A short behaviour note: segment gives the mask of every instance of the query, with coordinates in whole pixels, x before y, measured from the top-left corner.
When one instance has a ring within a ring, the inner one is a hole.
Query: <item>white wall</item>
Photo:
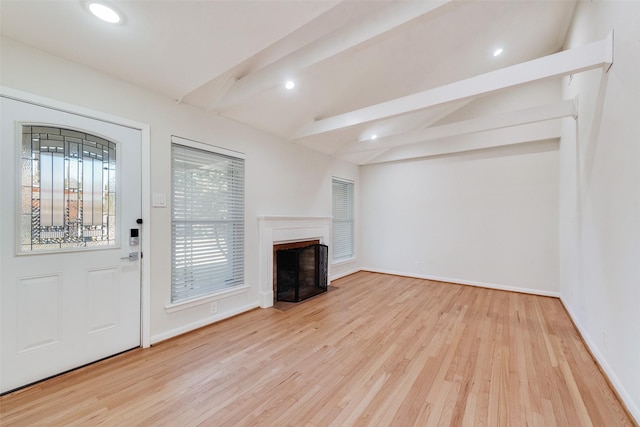
[[[361,202],[362,266],[368,269],[457,282],[554,295],[558,292],[558,139],[509,146],[361,167],[362,191]],[[500,113],[559,101],[562,82],[551,80],[480,98],[446,118],[447,122]],[[469,137],[459,136],[433,142],[445,146],[450,142],[463,142]],[[487,140],[485,146],[490,146],[492,133],[474,134],[474,140]]]
[[[397,163],[368,166],[361,168],[362,194],[360,207],[364,213],[362,220],[362,264],[364,268],[463,283],[478,284],[499,288],[554,294],[558,291],[558,253],[557,226],[558,192],[557,188],[558,164],[558,140],[552,140]]]
[[[186,105],[180,105],[169,98],[115,79],[96,71],[3,38],[1,46],[1,85],[101,112],[148,124],[151,131],[151,193],[170,194],[170,136],[175,135],[243,152],[246,156],[246,206],[245,269],[246,283],[252,287],[249,292],[218,301],[218,313],[213,317],[208,304],[168,314],[164,307],[170,299],[170,208],[152,208],[150,223],[151,254],[145,254],[145,260],[151,264],[151,331],[152,341],[158,340],[237,312],[258,305],[258,215],[331,216],[331,176],[338,176],[354,180],[357,187],[359,179],[357,167],[266,134],[234,122]],[[356,268],[357,260],[348,268]]]
[[[598,70],[582,73],[565,80],[564,97],[578,96],[580,113],[577,124],[565,123],[560,152],[560,197],[560,253],[561,265],[560,282],[562,298],[588,344],[636,419],[640,420],[640,121],[640,2],[622,1],[579,2],[566,43],[566,49],[601,39],[614,29],[614,64],[608,73]]]

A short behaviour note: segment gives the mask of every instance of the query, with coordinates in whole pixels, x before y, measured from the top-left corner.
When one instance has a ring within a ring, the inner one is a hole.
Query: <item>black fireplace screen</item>
[[[276,301],[298,302],[327,291],[327,280],[328,246],[320,244],[315,244],[301,248],[276,250],[277,264],[277,279],[276,284],[277,292]]]

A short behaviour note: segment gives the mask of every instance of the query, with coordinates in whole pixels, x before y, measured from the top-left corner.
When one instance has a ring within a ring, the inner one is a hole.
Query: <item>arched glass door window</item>
[[[69,129],[46,126],[22,125],[21,167],[21,199],[19,253],[26,253],[112,246],[116,245],[116,143],[90,134]]]

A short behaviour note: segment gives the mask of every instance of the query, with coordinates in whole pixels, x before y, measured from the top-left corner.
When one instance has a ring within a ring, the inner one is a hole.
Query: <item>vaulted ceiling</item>
[[[469,143],[454,139],[465,135],[524,126],[575,114],[575,108],[569,101],[546,106],[523,105],[497,116],[482,118],[482,108],[495,96],[545,79],[556,78],[580,69],[580,57],[560,51],[575,9],[575,1],[522,0],[474,1],[242,1],[109,1],[125,20],[115,26],[97,20],[88,12],[86,3],[77,1],[0,0],[2,35],[172,97],[178,102],[190,104],[319,151],[359,164],[438,154]],[[297,85],[291,90],[284,89],[284,82],[290,79]],[[541,129],[532,130],[531,135],[550,136]],[[449,148],[433,145],[446,139]],[[498,47],[504,50],[501,56],[492,55]],[[600,65],[598,58],[586,65]]]

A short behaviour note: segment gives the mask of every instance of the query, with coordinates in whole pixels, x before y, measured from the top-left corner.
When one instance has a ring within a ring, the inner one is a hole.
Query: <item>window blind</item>
[[[332,183],[333,207],[333,236],[332,240],[333,244],[333,261],[338,261],[350,258],[354,256],[354,226],[353,197],[354,182],[333,178]]]
[[[175,303],[211,294],[224,289],[244,284],[244,163],[243,159],[173,143],[172,150],[172,273],[171,301]]]

